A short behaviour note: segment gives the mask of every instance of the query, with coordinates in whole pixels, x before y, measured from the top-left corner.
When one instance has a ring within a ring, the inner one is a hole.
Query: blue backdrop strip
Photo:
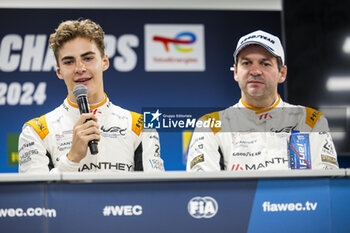
[[[66,232],[66,219],[76,219],[69,226],[70,232],[97,232],[101,231],[106,232],[212,232],[229,232],[226,230],[234,228],[239,232],[246,232],[251,206],[254,196],[256,181],[237,181],[229,184],[223,181],[216,182],[163,182],[141,183],[123,183],[115,184],[111,183],[87,184],[51,184],[48,189],[48,208],[54,208],[59,213],[64,213],[48,220],[49,232]],[[188,213],[188,203],[195,196],[209,196],[215,199],[218,205],[218,212],[214,217],[206,219],[195,219]],[[129,206],[142,205],[142,215],[131,215],[113,216],[110,212],[106,212],[106,208],[113,206]],[[94,224],[86,224],[87,219],[93,219]],[[84,212],[85,218],[81,217]],[[240,193],[235,190],[242,190]]]
[[[329,179],[312,179],[274,180],[261,180],[259,182],[250,219],[249,229],[248,233],[257,232],[292,232],[331,232],[330,199],[330,188]]]
[[[37,232],[38,233],[45,232],[46,224],[46,219],[42,213],[46,206],[45,201],[45,194],[46,183],[11,183],[9,184],[0,184],[0,231],[10,233],[26,232],[31,233]]]
[[[2,112],[0,119],[2,123],[0,134],[0,172],[17,172],[17,166],[10,166],[7,160],[8,147],[7,134],[21,132],[22,124],[29,120],[47,113],[62,103],[67,94],[66,88],[63,81],[58,79],[54,71],[55,62],[47,47],[48,38],[61,21],[69,19],[88,18],[100,23],[109,39],[108,52],[111,65],[104,75],[105,91],[113,103],[130,110],[140,112],[143,107],[227,107],[233,105],[240,97],[240,91],[233,78],[233,73],[229,70],[233,62],[232,54],[239,37],[258,28],[281,36],[281,13],[274,11],[248,11],[166,10],[102,10],[0,9],[0,71],[0,108]],[[204,35],[204,49],[205,71],[167,71],[145,72],[145,24],[203,25]],[[165,162],[165,170],[181,170],[185,169],[182,151],[182,133],[166,134],[160,134],[162,156]],[[280,93],[283,97],[283,87]]]
[[[341,233],[349,232],[350,226],[348,219],[350,203],[348,196],[350,195],[350,182],[348,178],[319,178],[299,179],[265,179],[210,181],[186,181],[98,183],[0,183],[0,220],[1,232],[67,232],[192,232],[254,232],[316,232],[320,233],[333,232]]]
[[[350,199],[348,195],[350,188],[350,179],[330,180],[330,184],[331,184],[330,188],[331,204],[332,207],[331,212],[332,232],[346,233],[350,232],[350,224],[348,224],[350,217]]]

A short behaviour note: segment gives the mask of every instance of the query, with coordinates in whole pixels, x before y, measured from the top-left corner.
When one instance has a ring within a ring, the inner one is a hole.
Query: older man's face
[[[250,45],[243,49],[238,55],[238,61],[236,66],[235,64],[234,75],[236,81],[237,81],[242,92],[242,97],[245,99],[255,98],[253,99],[275,98],[277,95],[277,88],[278,84],[284,82],[286,75],[286,68],[284,65],[279,71],[277,58],[268,51],[263,47],[258,45]]]

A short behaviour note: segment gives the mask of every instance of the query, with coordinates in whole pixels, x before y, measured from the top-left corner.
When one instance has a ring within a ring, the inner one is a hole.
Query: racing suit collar
[[[278,106],[282,101],[281,102],[281,98],[279,94],[278,95],[277,93],[278,97],[276,100],[270,107],[262,109],[256,108],[245,103],[242,98],[240,99],[239,104],[240,105],[242,106],[240,107],[244,107],[251,110],[255,111],[255,114],[258,114],[270,111],[271,110]]]
[[[103,106],[106,102],[107,104],[108,98],[106,94],[107,93],[104,93],[105,97],[103,101],[97,104],[92,105],[88,105],[90,106],[90,110],[92,110],[98,108],[102,106]],[[76,108],[78,109],[78,105],[77,104],[70,101],[68,97],[68,95],[66,99],[68,103],[71,107]]]

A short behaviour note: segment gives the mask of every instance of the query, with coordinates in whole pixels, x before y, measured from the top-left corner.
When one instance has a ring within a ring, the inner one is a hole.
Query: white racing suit
[[[263,110],[255,109],[247,105],[241,100],[235,105],[222,111],[212,113],[206,115],[199,120],[204,121],[212,121],[221,122],[221,125],[217,124],[213,124],[209,128],[196,128],[192,136],[189,148],[186,171],[211,171],[228,170],[232,171],[251,170],[285,170],[290,169],[288,150],[288,142],[290,137],[291,131],[300,131],[300,133],[308,133],[310,141],[311,169],[331,169],[338,168],[337,155],[329,130],[326,118],[319,112],[313,109],[306,107],[293,105],[283,102],[280,96],[273,106]]]
[[[88,148],[87,156],[78,163],[70,162],[66,156],[71,147],[73,132],[73,127],[80,116],[78,106],[70,102],[67,98],[62,105],[45,115],[31,120],[24,124],[19,140],[18,150],[19,154],[19,173],[34,173],[53,172],[57,171],[64,172],[78,172],[107,171],[114,172],[119,171],[123,172],[134,171],[164,171],[163,161],[160,156],[160,145],[157,131],[145,131],[143,128],[143,118],[141,114],[135,113],[121,108],[111,103],[106,96],[105,101],[98,105],[90,108],[93,113],[97,117],[101,135],[101,139],[98,143],[98,153],[93,156]]]

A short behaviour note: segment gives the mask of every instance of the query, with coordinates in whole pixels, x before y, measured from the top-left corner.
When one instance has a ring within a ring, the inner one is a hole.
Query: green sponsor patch
[[[18,166],[18,145],[19,133],[8,133],[7,136],[7,160],[8,166]]]

